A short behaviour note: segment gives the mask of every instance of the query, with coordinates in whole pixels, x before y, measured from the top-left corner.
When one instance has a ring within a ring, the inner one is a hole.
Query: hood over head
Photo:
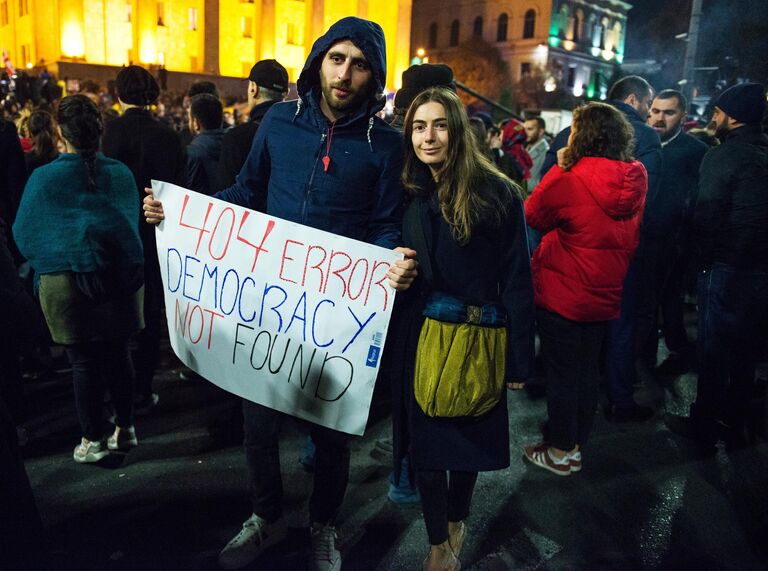
[[[607,215],[614,219],[628,218],[638,212],[644,206],[648,185],[648,180],[645,168],[639,161],[626,162],[596,157],[584,157],[572,168],[572,172],[583,182],[596,202]]]
[[[323,57],[332,46],[342,40],[350,40],[362,51],[371,67],[374,86],[371,92],[367,107],[368,114],[376,113],[384,107],[385,101],[383,94],[386,82],[386,50],[384,33],[381,27],[374,22],[354,17],[346,17],[333,24],[324,35],[320,36],[314,43],[311,51],[297,82],[297,90],[300,98],[306,100],[309,93],[320,85],[319,73]]]

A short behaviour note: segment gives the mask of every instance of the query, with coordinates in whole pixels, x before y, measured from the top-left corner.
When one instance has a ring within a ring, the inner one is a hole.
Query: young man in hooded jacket
[[[374,115],[385,105],[382,96],[386,78],[385,41],[380,25],[350,16],[335,23],[315,43],[297,82],[299,100],[274,104],[264,117],[247,159],[234,185],[213,196],[252,209],[265,204],[267,214],[392,249],[400,240],[402,147],[401,134]],[[249,401],[243,401],[245,424],[245,447],[254,513],[219,555],[219,564],[226,569],[245,567],[265,549],[284,537],[285,525],[281,518],[283,493],[279,461],[278,435],[284,414]],[[339,571],[342,559],[335,545],[334,518],[342,502],[348,481],[351,436],[314,424],[308,427],[316,448],[313,489],[309,503],[314,570]],[[415,251],[398,247],[407,258],[392,266],[388,275],[392,288],[407,289],[416,275]],[[158,223],[162,218],[162,205],[150,195],[145,200],[145,215],[150,223]]]

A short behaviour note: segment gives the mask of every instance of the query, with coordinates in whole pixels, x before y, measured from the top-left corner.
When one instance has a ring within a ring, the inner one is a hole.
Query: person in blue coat
[[[245,164],[232,185],[214,197],[280,218],[392,249],[399,244],[403,199],[400,177],[404,160],[400,133],[375,115],[384,105],[383,93],[386,76],[386,53],[383,29],[375,23],[350,16],[335,23],[314,44],[296,85],[300,99],[274,104],[263,118]],[[245,424],[245,449],[252,493],[253,513],[219,555],[219,564],[228,570],[249,565],[265,548],[283,538],[286,528],[282,517],[282,483],[279,460],[278,436],[284,414],[249,401],[243,401]],[[342,559],[335,545],[334,519],[345,493],[349,472],[351,436],[317,425],[308,426],[316,448],[313,491],[309,502],[313,569],[339,571]],[[388,275],[393,288],[405,290],[416,277],[415,250],[398,248],[407,258],[392,266]],[[147,222],[158,223],[163,219],[162,205],[147,188],[144,209]]]
[[[633,398],[634,386],[637,381],[636,364],[636,332],[638,325],[638,307],[642,292],[642,284],[650,281],[645,277],[653,267],[646,243],[641,234],[641,240],[624,281],[621,305],[621,318],[610,323],[606,356],[607,395],[608,401],[605,411],[607,419],[618,422],[643,421],[653,416],[653,410],[648,407],[638,405]],[[638,76],[627,76],[615,82],[608,92],[608,102],[622,112],[633,127],[634,133],[634,157],[645,166],[648,177],[648,187],[645,210],[641,228],[648,223],[648,219],[657,209],[653,207],[658,197],[662,165],[662,149],[659,135],[646,122],[653,97],[653,90],[646,80]],[[566,128],[557,135],[548,152],[542,171],[542,177],[557,161],[557,153],[567,145],[570,128]]]

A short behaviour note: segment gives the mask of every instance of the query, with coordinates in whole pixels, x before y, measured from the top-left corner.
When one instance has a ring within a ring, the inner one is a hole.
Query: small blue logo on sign
[[[381,352],[380,348],[374,345],[370,345],[368,355],[366,361],[366,366],[376,368],[380,355],[380,351]]]

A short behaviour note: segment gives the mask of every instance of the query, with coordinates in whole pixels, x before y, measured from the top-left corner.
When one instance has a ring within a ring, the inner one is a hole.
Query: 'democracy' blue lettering
[[[369,322],[373,319],[377,312],[373,312],[363,323],[359,320],[350,307],[346,307],[354,319],[358,326],[358,330],[347,344],[342,351],[342,355],[357,338]]]
[[[240,277],[234,269],[229,269],[224,275],[219,293],[219,297],[218,301],[220,310],[226,315],[231,315],[233,312],[238,302],[238,296],[240,292]],[[234,294],[231,307],[228,312],[225,308],[224,298],[228,283],[234,283]],[[234,281],[229,279],[230,275],[234,275]]]
[[[276,314],[279,321],[277,329],[277,333],[282,331],[283,319],[281,314],[277,309],[284,304],[288,297],[287,292],[279,286],[266,284],[265,287],[262,298],[259,320],[259,327],[261,327],[263,322],[264,312],[267,297],[270,291],[277,290],[283,295],[282,300],[278,303],[268,308]]]
[[[200,285],[200,289],[198,293],[198,301],[202,296],[202,294],[206,279],[206,275],[209,278],[213,278],[214,282],[213,288],[213,300],[214,308],[218,308],[218,298],[217,294],[218,286],[218,266],[213,266],[211,272],[209,264],[204,264],[203,272],[201,281]]]
[[[306,292],[303,292],[301,296],[294,309],[293,314],[289,323],[284,333],[288,333],[295,319],[302,322],[302,341],[306,342]],[[301,306],[301,314],[299,314],[299,309]]]
[[[242,285],[242,289],[240,291],[240,296],[238,304],[238,311],[241,319],[246,322],[249,323],[255,320],[256,316],[255,308],[250,318],[245,317],[243,313],[242,301],[243,301],[245,287],[248,282],[252,283],[254,290],[256,285],[254,280],[250,277],[246,277],[243,281]]]
[[[317,339],[315,331],[315,327],[317,324],[318,319],[317,318],[318,311],[322,304],[329,303],[333,307],[335,307],[336,303],[329,299],[322,299],[317,305],[313,313],[313,318],[311,331],[312,333],[312,340],[316,346],[322,348],[330,346],[334,341],[333,337],[329,342],[324,344],[320,343]]]
[[[197,298],[193,297],[187,293],[188,278],[194,278],[195,274],[189,273],[190,267],[190,260],[199,264],[200,260],[191,256],[187,255],[184,261],[184,282],[182,290],[182,295],[188,299],[199,302],[199,292]]]
[[[167,251],[167,273],[168,289],[171,293],[175,293],[179,288],[181,283],[182,277],[182,258],[180,253],[177,249],[173,248],[169,248]],[[178,260],[178,279],[175,288],[171,288],[171,252],[174,252]]]

